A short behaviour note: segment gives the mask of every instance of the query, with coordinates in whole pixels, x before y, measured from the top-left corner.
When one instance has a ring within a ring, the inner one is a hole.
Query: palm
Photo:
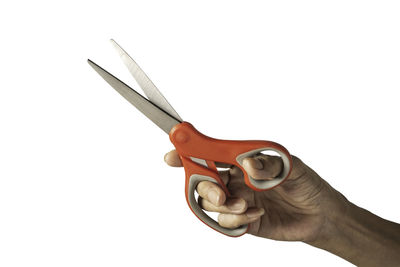
[[[249,231],[251,234],[277,240],[295,240],[304,241],[312,239],[318,233],[320,228],[323,224],[324,219],[321,215],[321,196],[325,194],[329,186],[326,182],[319,177],[316,173],[306,166],[295,167],[288,180],[281,185],[271,190],[259,192],[253,191],[244,184],[243,175],[239,168],[233,167],[230,171],[230,179],[228,184],[228,188],[232,195],[244,198],[248,203],[249,207],[260,207],[265,209],[265,215],[259,220],[251,224]]]

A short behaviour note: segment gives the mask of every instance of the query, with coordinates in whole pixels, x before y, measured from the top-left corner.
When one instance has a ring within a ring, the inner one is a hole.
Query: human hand
[[[198,184],[197,189],[199,196],[199,204],[204,210],[219,213],[218,222],[221,226],[228,228],[235,228],[245,224],[250,224],[248,233],[259,236],[276,240],[298,241],[311,242],[317,239],[327,221],[331,221],[347,209],[348,201],[338,192],[299,159],[293,156],[293,169],[289,177],[280,185],[270,190],[260,192],[254,191],[245,185],[242,172],[237,166],[216,165],[222,167],[229,167],[229,170],[218,172],[232,195],[228,198],[220,187],[215,183],[204,181]],[[255,179],[268,180],[278,176],[282,169],[283,164],[279,157],[259,155],[252,158],[246,158],[243,162],[243,166],[247,173]],[[165,160],[168,165],[175,167],[182,167],[177,151],[173,150],[165,155]]]

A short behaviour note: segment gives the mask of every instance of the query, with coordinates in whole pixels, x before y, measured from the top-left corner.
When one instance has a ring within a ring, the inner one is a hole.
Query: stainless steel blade
[[[179,115],[174,109],[168,102],[158,89],[148,77],[135,61],[131,58],[127,52],[112,39],[110,40],[113,45],[131,74],[142,89],[144,93],[150,101],[158,106],[162,109],[167,112],[172,116],[181,121],[183,121]]]
[[[131,88],[114,76],[108,72],[92,61],[88,59],[88,64],[108,83],[120,94],[140,111],[164,131],[168,134],[173,127],[181,122],[166,112],[161,109],[144,97]]]

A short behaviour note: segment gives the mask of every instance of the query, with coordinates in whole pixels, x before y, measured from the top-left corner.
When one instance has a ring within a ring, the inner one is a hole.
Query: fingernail
[[[219,200],[220,202],[220,196],[216,190],[211,189],[208,193],[208,197],[209,201],[213,203],[213,204],[218,206],[220,205]]]
[[[265,212],[263,208],[258,208],[260,209],[252,209],[247,212],[246,213],[247,217],[251,219],[259,217],[263,215],[264,215]]]
[[[253,168],[258,170],[262,170],[263,169],[263,165],[261,161],[257,159],[253,158],[246,158],[243,163],[245,164],[243,165],[247,165],[247,167]]]
[[[235,211],[240,211],[244,209],[245,208],[245,204],[244,200],[243,200],[239,198],[235,199],[230,199],[228,204],[227,202],[227,206],[228,205],[230,210]]]
[[[263,168],[263,165],[261,161],[257,159],[254,159],[253,162],[253,168],[260,170],[264,169]]]

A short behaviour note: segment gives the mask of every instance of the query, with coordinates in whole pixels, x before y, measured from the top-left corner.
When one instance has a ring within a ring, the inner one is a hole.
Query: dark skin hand
[[[293,169],[288,179],[278,186],[270,190],[260,192],[254,191],[245,185],[242,172],[237,166],[218,165],[230,169],[220,172],[220,176],[233,196],[228,199],[218,185],[207,181],[199,183],[197,190],[199,194],[199,203],[205,211],[219,212],[218,223],[222,226],[228,228],[236,228],[241,225],[250,224],[249,233],[258,236],[275,240],[290,241],[302,241],[306,243],[329,251],[359,266],[400,266],[400,225],[385,220],[354,205],[332,187],[315,172],[296,157],[292,156],[293,162]],[[282,160],[278,157],[259,155],[244,160],[243,166],[247,173],[255,179],[266,180],[275,178],[282,171]],[[182,167],[178,153],[174,150],[165,155],[165,160],[168,165],[175,167]],[[383,229],[377,232],[376,228]]]

